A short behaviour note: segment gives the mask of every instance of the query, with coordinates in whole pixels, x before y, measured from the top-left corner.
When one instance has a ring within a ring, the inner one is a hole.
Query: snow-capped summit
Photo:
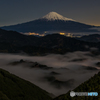
[[[72,19],[64,17],[61,15],[55,12],[51,12],[41,18],[42,19],[50,20],[50,21],[55,20],[59,20],[70,21],[68,20],[73,21],[75,20]]]
[[[8,26],[0,27],[3,29],[7,30],[11,30],[20,32],[25,33],[31,32],[32,33],[42,33],[42,34],[46,32],[47,35],[47,32],[64,32],[69,33],[84,32],[95,32],[93,31],[98,32],[94,30],[90,30],[92,27],[93,29],[93,26],[78,22],[72,19],[64,17],[61,15],[55,12],[51,12],[41,18],[33,20],[29,22],[27,22],[20,24]]]

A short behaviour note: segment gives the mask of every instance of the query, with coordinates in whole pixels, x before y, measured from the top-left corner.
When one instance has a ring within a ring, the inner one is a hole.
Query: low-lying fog
[[[78,52],[68,53],[64,55],[56,54],[50,54],[46,56],[29,56],[25,55],[7,54],[0,54],[0,68],[4,69],[18,76],[35,84],[45,90],[49,92],[50,93],[54,94],[56,96],[66,93],[68,91],[73,89],[83,82],[87,80],[96,73],[98,73],[100,67],[96,65],[99,61],[100,63],[100,55],[94,55],[90,52],[86,52],[76,51]],[[40,64],[47,65],[48,68],[47,69],[45,69],[37,67],[36,68],[32,67],[31,67],[33,63],[29,63],[32,62],[37,62]],[[12,64],[15,62],[20,62],[17,64]],[[22,62],[22,64],[20,60],[23,59]],[[53,67],[51,68],[48,67]]]

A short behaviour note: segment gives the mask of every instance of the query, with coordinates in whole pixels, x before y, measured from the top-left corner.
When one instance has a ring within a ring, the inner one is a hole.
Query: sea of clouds
[[[100,71],[100,67],[97,67],[96,64],[98,62],[100,62],[100,55],[94,55],[90,52],[89,51],[87,52],[75,51],[77,52],[67,53],[63,55],[57,54],[49,54],[45,56],[32,56],[16,54],[5,54],[1,53],[0,56],[0,68],[4,69],[24,79],[29,81],[43,89],[50,93],[55,94],[53,95],[57,96],[61,94],[68,93],[66,92],[75,88],[83,82],[87,80],[99,71]],[[16,61],[20,61],[22,59],[25,61],[37,62],[40,64],[46,65],[49,67],[53,67],[50,69],[32,68],[28,65],[25,66],[25,64],[12,65],[8,64]],[[90,67],[95,69],[88,69],[88,67],[90,68]],[[52,72],[58,73],[56,74],[52,74]],[[48,80],[48,77],[52,79],[50,80]]]

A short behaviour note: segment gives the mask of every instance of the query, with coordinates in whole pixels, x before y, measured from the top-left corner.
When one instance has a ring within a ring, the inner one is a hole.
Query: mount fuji
[[[41,18],[39,19],[44,19],[50,21],[58,20],[67,21],[73,21],[73,19],[68,18],[64,17],[61,15],[55,12],[51,12]]]
[[[39,34],[46,32],[46,31],[57,32],[96,32],[98,31],[94,29],[90,29],[96,26],[93,26],[82,23],[78,22],[70,18],[63,17],[63,16],[55,12],[51,12],[41,18],[28,22],[15,25],[0,27],[3,29],[7,30],[11,30],[24,33],[32,32],[41,33]]]

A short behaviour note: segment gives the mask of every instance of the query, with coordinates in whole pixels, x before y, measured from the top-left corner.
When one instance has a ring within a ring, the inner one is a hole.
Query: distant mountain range
[[[20,52],[21,51],[32,54],[36,54],[53,53],[62,53],[62,54],[67,52],[80,51],[85,51],[90,50],[91,47],[95,47],[99,49],[100,49],[100,43],[98,42],[99,43],[88,42],[80,40],[73,38],[67,37],[62,35],[56,34],[47,35],[43,37],[39,37],[31,36],[24,35],[14,31],[7,31],[0,29],[0,52],[14,52],[12,53],[16,52]],[[88,49],[87,47],[88,45]]]
[[[40,33],[51,32],[97,32],[99,31],[95,29],[91,29],[95,27],[96,26],[93,26],[81,23],[69,18],[64,17],[61,15],[55,12],[51,12],[41,18],[28,22],[20,24],[8,26],[0,27],[3,29],[8,30],[12,30],[14,31],[26,33],[31,32],[39,33],[42,34]]]
[[[92,42],[100,42],[100,34],[92,34],[87,36],[83,36],[80,38],[76,38],[83,41]]]

